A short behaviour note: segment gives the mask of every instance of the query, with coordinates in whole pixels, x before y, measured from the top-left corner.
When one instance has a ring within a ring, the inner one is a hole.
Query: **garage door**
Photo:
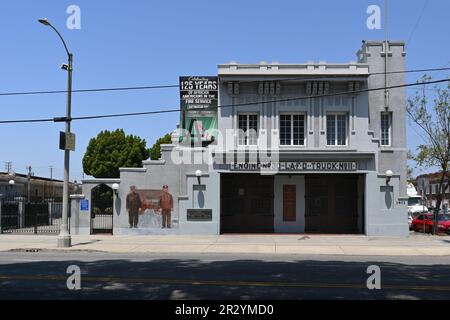
[[[305,226],[305,231],[311,233],[353,234],[358,233],[358,189],[357,185],[358,175],[305,175],[306,191],[305,199],[306,201]]]
[[[258,174],[221,174],[221,233],[268,233],[273,232],[274,216],[273,206],[274,196],[274,180],[273,176],[262,176]]]

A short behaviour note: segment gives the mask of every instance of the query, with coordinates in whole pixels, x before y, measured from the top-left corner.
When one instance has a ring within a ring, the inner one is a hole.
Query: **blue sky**
[[[80,1],[24,1],[3,1],[0,5],[0,53],[0,92],[9,92],[43,90],[64,90],[66,86],[66,74],[58,66],[67,59],[64,50],[55,33],[36,22],[38,18],[47,17],[62,33],[74,55],[74,89],[106,87],[177,84],[179,75],[215,75],[217,64],[232,61],[256,63],[263,60],[301,63],[309,61],[346,62],[357,59],[355,54],[363,39],[383,39],[385,31],[366,29],[366,9],[371,4],[383,6],[382,0],[366,0],[265,1],[211,1],[201,0],[179,1]],[[391,39],[411,40],[407,45],[407,69],[441,67],[450,62],[450,50],[448,16],[450,0],[430,0],[416,29],[413,31],[426,0],[389,0],[389,30]],[[26,165],[31,165],[36,174],[48,176],[50,164],[54,166],[54,176],[61,179],[63,172],[63,152],[58,149],[58,132],[64,129],[62,123],[0,125],[0,172],[5,161],[12,161],[15,172],[25,172]],[[76,93],[73,97],[73,116],[78,116],[129,111],[135,112],[178,107],[178,90],[174,88],[142,91],[93,93]],[[72,129],[77,134],[77,149],[71,156],[71,179],[80,179],[82,174],[81,161],[89,140],[102,130],[122,128],[127,132],[145,138],[149,147],[160,136],[174,129],[178,121],[177,113],[151,116],[73,122]],[[1,119],[39,118],[63,116],[65,111],[65,94],[0,97]],[[66,29],[67,6],[75,4],[81,8],[81,30]],[[421,141],[416,132],[408,127],[408,148],[413,149]],[[415,82],[421,75],[413,74],[407,76],[408,82]],[[434,78],[445,78],[450,72],[433,73]]]

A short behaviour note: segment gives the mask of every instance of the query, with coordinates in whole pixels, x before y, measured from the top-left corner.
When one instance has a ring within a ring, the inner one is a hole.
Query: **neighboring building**
[[[28,190],[30,193],[31,202],[39,202],[46,201],[49,199],[53,199],[59,202],[62,198],[63,181],[43,177],[31,176],[29,180],[27,174],[22,174],[16,173],[12,174],[7,172],[0,172],[0,194],[2,198],[24,197],[28,199]],[[14,184],[9,184],[10,180],[14,180]]]
[[[441,176],[441,172],[434,172],[436,173],[424,174],[420,175],[416,178],[417,188],[419,193],[424,195],[427,200],[427,205],[431,208],[435,208],[437,204],[436,202],[437,200],[436,195],[437,197],[439,187],[439,183]],[[450,186],[446,188],[446,189],[442,196],[441,209],[448,209],[450,205]],[[450,179],[448,176],[445,179],[444,185],[447,184]]]
[[[84,208],[81,212],[72,212],[72,233],[92,233],[92,218],[86,213],[93,189],[100,184],[121,184],[114,199],[113,234],[177,233],[188,234],[251,233],[303,233],[364,234],[374,236],[404,236],[408,234],[406,179],[406,97],[404,88],[390,89],[387,95],[383,90],[363,91],[369,89],[405,84],[405,74],[399,73],[383,74],[387,71],[401,71],[405,69],[404,43],[390,41],[386,56],[383,41],[365,41],[357,54],[359,61],[346,64],[325,63],[287,64],[276,63],[240,64],[233,62],[218,66],[219,88],[218,129],[220,133],[214,143],[207,147],[186,148],[181,146],[177,134],[173,134],[173,145],[161,145],[162,159],[143,161],[143,168],[121,168],[120,179],[103,179],[83,181],[84,203],[71,208]],[[173,229],[159,229],[159,215],[155,205],[161,185],[168,185],[174,199]],[[132,184],[137,187],[146,206],[155,208],[141,213],[138,229],[129,228],[125,199]],[[213,158],[213,164],[197,161],[191,164],[179,159],[199,159],[210,154]]]

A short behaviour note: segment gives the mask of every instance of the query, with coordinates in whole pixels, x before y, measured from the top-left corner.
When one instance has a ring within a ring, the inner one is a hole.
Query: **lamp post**
[[[60,231],[57,242],[58,247],[71,247],[71,237],[68,228],[68,216],[69,184],[70,151],[65,146],[64,155],[64,171],[63,194],[62,223],[61,221]],[[57,33],[63,44],[68,57],[68,65],[62,65],[62,68],[68,72],[67,90],[66,117],[65,118],[65,137],[69,136],[71,121],[71,102],[72,80],[72,69],[73,55],[69,51],[67,46],[63,38],[56,28],[46,19],[39,19],[38,21],[42,24],[51,28]]]

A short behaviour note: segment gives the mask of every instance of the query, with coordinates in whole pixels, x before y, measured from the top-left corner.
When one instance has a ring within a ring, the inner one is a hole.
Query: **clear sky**
[[[217,64],[232,61],[254,63],[269,61],[303,63],[308,61],[347,62],[356,59],[356,53],[364,39],[384,39],[384,30],[369,30],[366,26],[367,15],[366,10],[369,5],[383,6],[383,0],[362,0],[268,1],[264,0],[218,1],[197,0],[183,1],[166,0],[162,1],[106,1],[66,0],[30,1],[17,0],[0,2],[0,92],[9,92],[43,90],[64,90],[66,86],[66,72],[60,70],[59,65],[66,60],[65,51],[55,33],[37,22],[37,18],[46,17],[60,30],[74,55],[74,89],[106,87],[177,84],[179,75],[215,75]],[[421,16],[426,0],[389,0],[389,34],[391,39],[407,41],[407,69],[441,67],[450,62],[450,49],[448,15],[450,11],[450,0],[429,0]],[[54,177],[61,178],[63,174],[63,152],[58,149],[59,131],[63,130],[62,123],[0,125],[0,171],[3,171],[4,161],[12,161],[15,172],[25,172],[26,165],[31,165],[35,174],[49,176],[49,165],[54,165]],[[77,116],[130,111],[135,112],[177,107],[179,103],[178,88],[127,92],[79,93],[73,94],[73,116]],[[148,116],[99,120],[77,121],[71,125],[77,136],[77,149],[71,156],[71,179],[80,179],[82,174],[82,158],[90,138],[104,129],[124,128],[126,132],[144,137],[150,147],[159,136],[176,129],[178,114]],[[65,115],[65,94],[25,96],[0,97],[0,119],[40,118]],[[68,5],[78,5],[81,10],[81,30],[71,30],[66,27]],[[413,150],[420,140],[416,132],[408,127],[408,147]],[[432,74],[437,79],[449,76],[449,71]],[[407,76],[408,82],[415,82],[421,75],[415,74]]]

